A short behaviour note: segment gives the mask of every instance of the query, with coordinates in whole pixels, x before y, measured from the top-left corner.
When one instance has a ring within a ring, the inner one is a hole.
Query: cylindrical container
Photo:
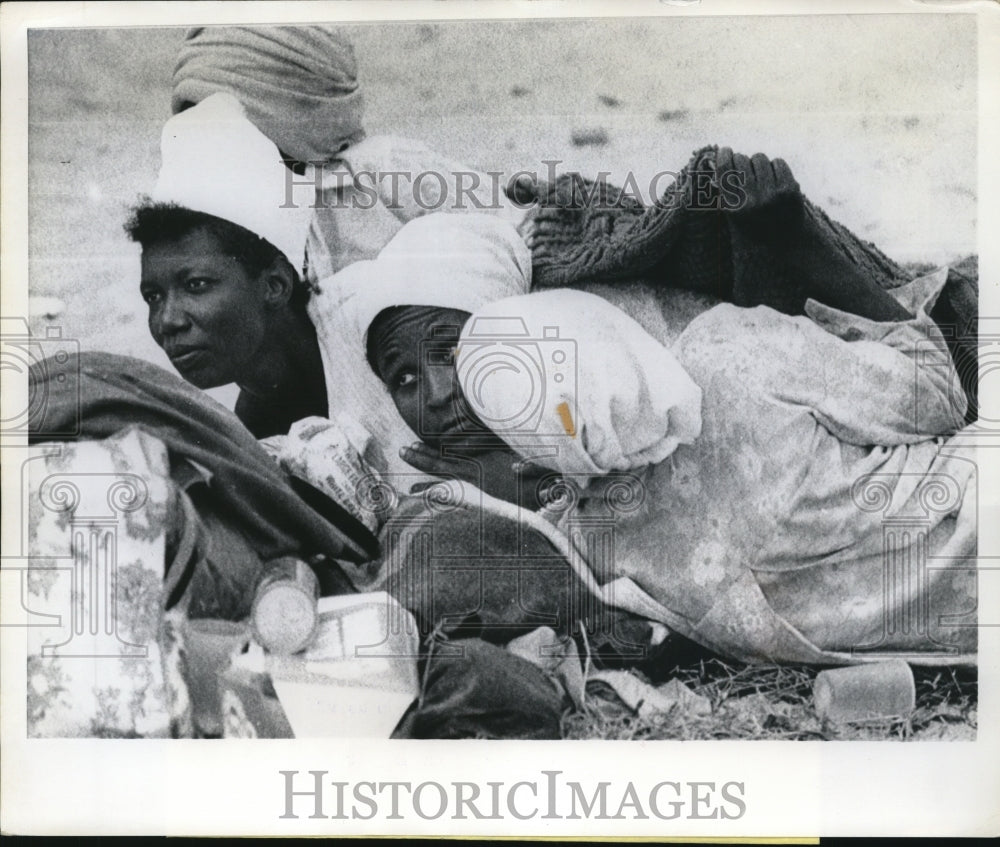
[[[228,669],[233,655],[240,652],[250,640],[249,628],[246,623],[212,619],[189,619],[184,622],[183,635],[185,660],[183,665],[185,680],[188,686],[192,707],[192,717],[199,734],[203,736],[216,737],[223,733],[219,684],[221,675]]]
[[[286,655],[298,652],[308,646],[314,636],[318,623],[317,603],[319,596],[319,586],[317,578],[311,567],[300,559],[288,556],[272,560],[266,563],[257,585],[252,611],[252,625],[257,642],[271,653]]]
[[[912,670],[903,658],[883,661],[822,671],[817,676],[813,686],[814,702],[817,713],[822,719],[837,723],[842,723],[908,717],[915,707],[915,685]]]

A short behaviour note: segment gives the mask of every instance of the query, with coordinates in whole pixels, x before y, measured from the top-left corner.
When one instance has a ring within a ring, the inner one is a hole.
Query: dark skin
[[[492,496],[535,510],[541,507],[538,485],[551,471],[524,464],[511,449],[475,416],[464,399],[451,358],[462,326],[470,313],[448,309],[415,309],[386,326],[374,325],[375,366],[404,422],[423,439],[400,450],[401,458],[420,471],[434,476],[453,477],[471,483]]]
[[[234,411],[257,438],[286,433],[293,422],[307,416],[328,414],[322,361],[315,329],[304,310],[291,304],[296,275],[283,257],[256,273],[225,253],[216,238],[207,230],[197,229],[176,240],[145,245],[142,255],[141,293],[148,306],[148,324],[152,336],[184,378],[203,390],[235,382],[242,389]]]

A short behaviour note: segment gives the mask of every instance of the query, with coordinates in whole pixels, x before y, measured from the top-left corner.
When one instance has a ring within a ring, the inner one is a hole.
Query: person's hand
[[[464,457],[449,457],[440,455],[440,450],[419,441],[410,446],[401,448],[400,455],[403,460],[421,472],[446,478],[454,478],[474,485],[494,497],[537,510],[541,505],[536,493],[537,483],[543,475],[551,475],[550,471],[523,463],[512,451],[504,449],[492,449]],[[416,493],[429,487],[435,483],[422,483],[412,488],[410,493]]]
[[[731,148],[721,147],[716,156],[716,172],[724,204],[732,219],[749,235],[764,241],[777,242],[800,235],[804,224],[804,202],[800,188],[786,162],[779,158],[772,160],[760,152],[750,157],[733,152]]]

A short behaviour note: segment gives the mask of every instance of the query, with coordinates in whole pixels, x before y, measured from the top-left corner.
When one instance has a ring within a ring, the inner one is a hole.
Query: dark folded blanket
[[[645,206],[629,193],[611,185],[584,179],[578,174],[565,174],[538,190],[535,217],[546,222],[531,235],[534,289],[575,286],[583,283],[643,280],[650,284],[703,292],[744,307],[766,305],[789,314],[801,314],[805,299],[803,288],[770,248],[750,238],[729,221],[715,174],[716,146],[698,149],[673,183],[653,205]],[[974,257],[951,269],[948,281],[931,315],[942,327],[970,402],[970,420],[975,418],[978,276]],[[889,290],[914,278],[914,273],[886,256],[875,245],[861,239],[805,198],[805,212],[825,238],[880,286]]]
[[[32,415],[29,436],[29,443],[106,438],[130,426],[140,427],[163,441],[169,451],[174,469],[192,463],[208,472],[211,503],[217,515],[241,535],[263,560],[289,554],[308,556],[321,553],[330,559],[364,562],[378,555],[378,543],[372,534],[340,506],[283,473],[234,414],[179,377],[138,359],[99,352],[87,352],[62,358],[53,357],[32,364],[29,375]]]
[[[766,248],[750,241],[729,225],[715,173],[716,146],[699,149],[656,203],[645,208],[633,196],[613,186],[584,179],[577,174],[563,174],[537,198],[549,225],[533,239],[533,285],[538,288],[562,287],[579,283],[641,278],[675,287],[712,294],[744,306],[789,300],[784,270]],[[890,288],[912,279],[910,274],[870,243],[861,240],[806,199],[805,209],[832,243],[883,287]]]

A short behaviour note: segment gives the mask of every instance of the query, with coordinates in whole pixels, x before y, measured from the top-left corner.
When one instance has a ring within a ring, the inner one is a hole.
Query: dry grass
[[[713,658],[674,669],[673,675],[711,703],[711,714],[693,715],[675,709],[655,719],[644,719],[620,702],[616,696],[589,686],[586,710],[565,716],[562,736],[572,739],[646,739],[704,740],[715,739],[784,740],[883,740],[906,741],[943,740],[975,740],[977,723],[977,674],[975,669],[914,669],[917,693],[916,709],[907,720],[834,725],[821,721],[812,705],[812,683],[820,668],[800,666],[762,665],[745,666]]]

